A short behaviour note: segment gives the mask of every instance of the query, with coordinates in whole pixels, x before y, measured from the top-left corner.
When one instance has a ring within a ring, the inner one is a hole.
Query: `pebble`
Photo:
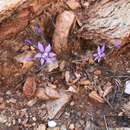
[[[45,124],[40,124],[36,130],[46,130],[46,128]]]
[[[125,87],[125,91],[123,91],[127,94],[130,94],[130,80],[128,80],[127,82],[126,80]]]
[[[61,130],[67,130],[66,126],[64,125],[62,125],[60,129]]]
[[[14,125],[16,124],[16,120],[14,118],[12,121],[13,126]]]
[[[20,125],[22,121],[19,117],[18,122]]]
[[[56,127],[57,123],[55,121],[51,120],[52,121],[48,121],[48,127],[49,127],[51,128]]]
[[[7,117],[5,115],[1,114],[0,117],[0,123],[5,123],[7,121]]]
[[[74,124],[70,124],[69,129],[72,130],[75,128]]]
[[[11,95],[12,94],[10,90],[9,89],[6,93],[6,95]]]
[[[35,103],[36,105],[37,99],[36,98],[31,100],[26,104],[30,107],[32,107]]]
[[[33,121],[36,121],[37,120],[36,117],[32,117]]]
[[[11,103],[15,104],[17,100],[13,98],[12,98],[8,100],[7,99],[7,103]]]

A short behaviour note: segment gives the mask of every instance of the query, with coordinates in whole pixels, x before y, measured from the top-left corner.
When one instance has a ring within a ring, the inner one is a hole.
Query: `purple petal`
[[[42,57],[40,61],[41,65],[43,65],[45,61]]]
[[[35,56],[35,58],[41,58],[42,54],[41,53],[37,53]]]
[[[20,61],[23,62],[31,62],[33,59],[34,58],[28,57],[25,58]]]
[[[116,41],[114,45],[115,48],[119,49],[121,46],[121,45],[120,41]]]
[[[102,54],[105,50],[105,43],[101,48],[101,49]]]
[[[50,44],[45,48],[45,52],[50,52],[51,50],[52,49]]]
[[[55,60],[55,58],[46,58],[46,63],[49,64],[53,63]]]
[[[52,52],[51,52],[50,51],[49,56],[51,58],[56,56],[56,54]]]
[[[98,64],[101,60],[101,58],[98,58]]]
[[[43,43],[42,45],[39,41],[38,43],[38,48],[40,52],[44,52],[44,50]]]
[[[32,40],[27,39],[26,41],[25,39],[25,44],[28,45],[32,45]]]
[[[100,46],[98,46],[97,51],[98,55],[102,54],[101,53],[101,49]]]
[[[35,33],[38,33],[36,34],[41,35],[42,33],[42,29],[41,31],[40,27],[36,26],[35,29]]]
[[[47,58],[48,57],[48,53],[44,52],[46,53],[43,53],[41,57],[43,58]]]
[[[102,57],[106,56],[105,55],[105,53],[103,53],[99,56]]]
[[[94,61],[98,60],[100,58],[98,56],[94,58]]]

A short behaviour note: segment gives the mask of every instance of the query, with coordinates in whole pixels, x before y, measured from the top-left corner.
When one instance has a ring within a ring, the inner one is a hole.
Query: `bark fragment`
[[[3,0],[3,6],[1,6],[0,11],[0,41],[2,41],[6,39],[10,38],[23,30],[28,25],[31,20],[40,14],[43,10],[44,5],[52,1],[46,0],[14,0],[7,0],[5,1]],[[8,1],[10,2],[7,2]]]
[[[60,54],[62,52],[67,52],[69,47],[68,46],[68,37],[70,29],[74,21],[75,17],[74,13],[70,11],[65,11],[57,17],[56,26],[56,27],[53,37],[53,43],[54,51],[58,54]]]
[[[102,1],[98,2],[92,6],[91,7],[88,12],[86,10],[85,14],[89,17],[85,17],[87,18],[80,21],[84,24],[82,27],[79,31],[79,35],[85,39],[91,39],[99,42],[100,41],[105,40],[110,42],[108,43],[112,43],[116,40],[122,40],[127,37],[128,37],[130,33],[129,29],[130,31],[130,1],[128,0],[118,0],[120,1],[112,0],[100,0]]]

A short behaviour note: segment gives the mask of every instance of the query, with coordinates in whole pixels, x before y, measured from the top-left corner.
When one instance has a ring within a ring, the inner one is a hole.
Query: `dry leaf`
[[[75,19],[75,14],[71,11],[64,11],[64,12],[57,16],[56,23],[56,28],[53,35],[53,47],[56,54],[60,54],[60,53],[64,54],[62,53],[67,52],[70,50],[68,44],[68,36],[73,23],[74,23]]]
[[[51,98],[48,96],[47,95],[44,88],[38,88],[36,92],[35,96],[42,100],[49,100]]]
[[[29,101],[28,101],[27,105],[30,107],[32,107],[35,103],[36,105],[37,99],[38,98],[35,98],[33,99]]]
[[[35,78],[34,76],[31,76],[27,77],[27,78],[25,82],[23,87],[23,91],[24,95],[28,97],[32,97],[35,93],[36,89],[36,85]]]
[[[57,87],[57,86],[49,82],[47,83],[48,87],[50,87],[54,89],[58,88]]]
[[[61,71],[63,71],[65,67],[65,61],[64,60],[60,63],[59,67]]]
[[[103,97],[107,96],[112,90],[113,87],[109,81],[106,85],[105,89],[103,93]]]
[[[48,72],[54,71],[53,70],[58,68],[59,64],[58,66],[58,61],[56,61],[52,63],[47,65]]]
[[[89,97],[101,103],[104,103],[104,99],[98,95],[99,94],[95,91],[92,91],[89,95]]]
[[[61,109],[65,104],[69,102],[71,96],[70,95],[65,93],[65,91],[61,90],[60,89],[59,95],[60,93],[60,98],[59,98],[55,100],[48,101],[46,105],[47,105],[47,107],[48,115],[49,119],[53,119],[56,115]]]
[[[51,98],[51,99],[55,99],[60,97],[59,93],[53,88],[49,87],[46,87],[45,90],[45,94],[46,92],[47,96]]]
[[[67,89],[69,90],[65,90],[68,92],[77,93],[78,91],[76,87],[77,86],[72,85],[74,86],[71,86]]]
[[[123,105],[124,111],[127,116],[130,117],[130,100],[129,102]]]
[[[90,85],[91,84],[90,80],[81,80],[80,83],[80,85]]]
[[[71,72],[67,71],[65,73],[65,79],[66,83],[69,83],[70,77],[70,73]]]

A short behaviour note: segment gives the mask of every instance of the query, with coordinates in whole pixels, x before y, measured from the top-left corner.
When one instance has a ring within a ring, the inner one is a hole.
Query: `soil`
[[[47,101],[37,100],[33,105],[29,106],[28,104],[30,100],[35,100],[35,97],[27,98],[23,93],[23,86],[28,76],[35,75],[36,79],[37,88],[45,86],[48,83],[54,84],[58,90],[59,89],[68,90],[70,86],[76,87],[77,92],[75,93],[72,92],[70,101],[63,107],[53,119],[57,122],[58,126],[66,125],[67,130],[73,123],[76,130],[85,130],[86,124],[87,121],[91,121],[98,129],[106,129],[106,122],[108,127],[130,127],[130,120],[123,110],[123,105],[127,103],[130,99],[129,95],[124,93],[124,87],[125,81],[130,80],[130,54],[129,50],[130,48],[129,44],[127,44],[118,50],[113,52],[108,55],[109,58],[102,61],[99,64],[94,62],[92,56],[97,46],[95,43],[89,43],[93,41],[88,41],[84,39],[79,38],[75,32],[78,28],[78,25],[76,25],[71,29],[71,33],[69,36],[69,44],[73,46],[71,54],[61,55],[57,56],[59,67],[55,69],[48,73],[46,66],[42,68],[39,64],[35,63],[31,66],[26,66],[26,64],[24,69],[22,63],[17,62],[16,57],[21,54],[30,50],[30,48],[24,44],[24,40],[28,38],[32,38],[37,41],[40,37],[34,37],[34,33],[30,33],[30,28],[32,28],[38,23],[42,28],[44,32],[44,36],[50,44],[52,39],[55,26],[56,19],[56,15],[68,9],[68,6],[62,1],[54,4],[55,5],[51,4],[46,7],[41,15],[30,23],[27,28],[16,36],[15,38],[6,40],[0,44],[0,84],[1,88],[0,95],[0,130],[35,130],[41,124],[45,124],[46,126],[49,119],[47,110],[46,105]],[[99,97],[102,97],[105,102],[101,102],[90,97],[90,92],[97,91]],[[103,98],[102,95],[107,87],[112,86],[112,90]],[[73,11],[83,18],[87,17],[82,13],[82,9],[78,9]],[[71,84],[67,84],[65,74],[67,70],[70,74],[69,80],[71,81]],[[90,85],[83,85],[80,83],[82,80],[86,80],[90,82]],[[107,51],[111,50],[106,45]],[[94,3],[90,1],[90,6]],[[78,80],[77,75],[81,76]],[[62,64],[64,65],[62,68]]]

